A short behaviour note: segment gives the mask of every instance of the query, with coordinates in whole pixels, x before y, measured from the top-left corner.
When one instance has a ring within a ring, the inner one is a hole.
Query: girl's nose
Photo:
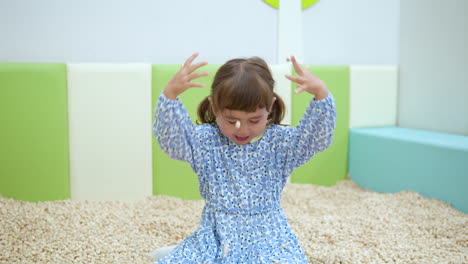
[[[236,128],[238,136],[239,135],[245,136],[249,134],[249,126],[245,124],[241,124],[239,128]]]
[[[240,121],[238,119],[235,124],[235,127],[236,129],[240,129],[241,125]]]

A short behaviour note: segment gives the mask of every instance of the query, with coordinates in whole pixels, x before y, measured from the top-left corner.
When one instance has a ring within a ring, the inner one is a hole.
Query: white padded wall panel
[[[397,125],[397,111],[398,89],[398,70],[396,66],[350,66],[350,128],[385,126],[393,126]]]
[[[152,194],[152,182],[151,99],[151,64],[68,64],[68,87],[70,146],[70,170],[71,198],[79,200],[138,200]]]
[[[272,72],[273,77],[275,81],[275,91],[283,100],[286,106],[286,113],[282,123],[285,124],[291,125],[291,94],[292,90],[291,81],[285,78],[285,74],[291,74],[292,69],[290,64],[277,64],[273,65],[269,65]]]

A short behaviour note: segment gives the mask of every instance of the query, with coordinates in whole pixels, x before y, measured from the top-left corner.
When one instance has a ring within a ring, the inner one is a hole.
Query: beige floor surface
[[[305,251],[310,263],[468,263],[468,215],[454,209],[449,205],[437,200],[425,198],[414,192],[402,192],[394,194],[385,194],[365,191],[350,181],[343,181],[332,187],[290,184],[286,187],[283,197],[283,206],[293,229]],[[136,202],[120,202],[62,201],[31,203],[0,198],[0,263],[152,263],[148,255],[153,249],[178,243],[197,228],[204,201],[184,201],[173,197],[157,196]]]

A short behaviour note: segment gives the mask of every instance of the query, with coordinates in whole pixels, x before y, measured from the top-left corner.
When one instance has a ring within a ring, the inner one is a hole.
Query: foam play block
[[[365,188],[381,192],[397,192],[405,190],[416,191],[425,196],[438,199],[450,203],[456,208],[468,213],[468,194],[467,190],[468,182],[468,137],[464,136],[422,130],[394,127],[385,127],[383,128],[373,128],[351,129],[350,136],[349,169],[352,180]]]
[[[350,68],[350,128],[389,126],[396,126],[398,93],[398,68],[395,66],[356,66],[352,65]]]
[[[58,200],[70,198],[69,181],[69,156],[67,108],[67,77],[65,64],[15,63],[0,63],[0,120],[1,124],[0,135],[0,195],[26,201],[35,201]]]
[[[292,183],[308,183],[329,186],[333,185],[338,181],[345,179],[347,174],[347,162],[349,119],[349,66],[313,66],[310,71],[325,82],[335,98],[337,117],[334,137],[332,145],[326,151],[316,154],[309,162],[295,170],[292,174]],[[300,94],[293,94],[292,99],[292,117],[293,125],[297,125],[305,110],[313,96],[305,92]]]
[[[152,138],[151,95],[151,64],[68,64],[69,118],[70,124],[71,198],[77,200],[121,200],[125,201],[140,200],[152,194],[152,179],[151,142]]]

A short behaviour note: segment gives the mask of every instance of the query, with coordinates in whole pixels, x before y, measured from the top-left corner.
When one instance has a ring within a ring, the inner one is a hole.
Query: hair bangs
[[[266,108],[270,113],[268,117],[268,124],[279,124],[284,117],[285,109],[284,103],[278,95],[273,90],[275,82],[267,64],[264,60],[258,57],[253,57],[249,58],[239,58],[230,60],[221,66],[216,73],[211,86],[211,94],[204,99],[199,105],[197,112],[200,123],[208,123],[212,124],[216,123],[216,113],[225,109],[236,110],[247,112],[254,112],[259,109]],[[276,96],[276,100],[272,99]]]
[[[246,112],[253,112],[260,108],[270,108],[272,103],[273,93],[269,85],[253,72],[245,72],[237,76],[222,83],[219,90],[220,92],[214,100],[215,107],[219,110],[225,109],[245,111]]]

